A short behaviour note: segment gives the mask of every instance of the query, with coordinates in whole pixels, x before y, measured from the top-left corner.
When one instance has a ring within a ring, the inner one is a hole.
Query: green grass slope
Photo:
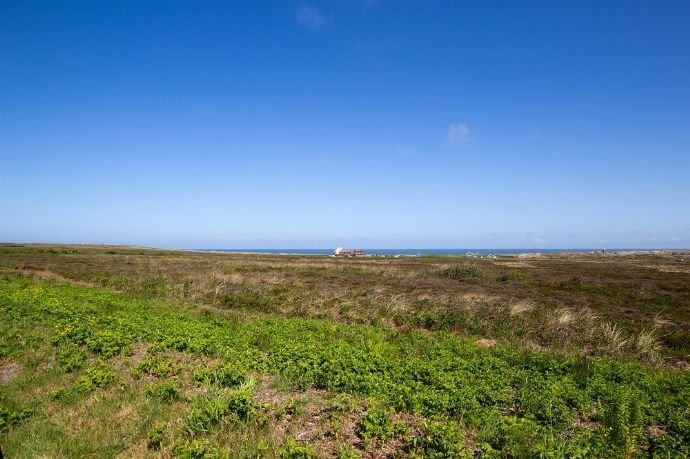
[[[126,457],[138,456],[221,457],[436,457],[690,457],[690,372],[607,358],[534,352],[506,344],[487,348],[445,332],[429,332],[337,323],[332,321],[261,316],[252,318],[177,304],[172,300],[138,299],[100,288],[73,285],[7,273],[0,278],[0,354],[3,379],[0,388],[0,443],[7,457]],[[268,390],[264,381],[274,381]]]

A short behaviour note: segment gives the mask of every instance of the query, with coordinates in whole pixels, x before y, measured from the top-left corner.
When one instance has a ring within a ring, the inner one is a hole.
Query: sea
[[[483,255],[503,255],[529,253],[572,253],[601,251],[601,249],[508,249],[398,249],[368,249],[364,248],[365,253],[369,255],[388,256],[463,256],[469,253]],[[267,249],[255,248],[253,249],[196,249],[194,250],[221,252],[268,254],[318,255],[324,256],[331,255],[334,249],[330,248],[326,249]],[[611,251],[620,251],[628,249],[617,249]]]

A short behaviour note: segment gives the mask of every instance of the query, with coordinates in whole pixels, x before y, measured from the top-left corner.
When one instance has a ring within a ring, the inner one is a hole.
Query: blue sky
[[[295,1],[0,1],[0,241],[127,243],[166,247],[317,248],[341,245],[401,248],[463,247],[473,248],[689,247],[690,237],[690,1],[533,1],[349,0]]]

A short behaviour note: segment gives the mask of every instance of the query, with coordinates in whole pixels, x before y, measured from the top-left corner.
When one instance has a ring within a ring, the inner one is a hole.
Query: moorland
[[[6,457],[148,457],[338,458],[429,457],[690,457],[690,251],[532,255],[477,259],[464,257],[348,258],[195,252],[118,246],[4,244],[0,246],[0,444]]]

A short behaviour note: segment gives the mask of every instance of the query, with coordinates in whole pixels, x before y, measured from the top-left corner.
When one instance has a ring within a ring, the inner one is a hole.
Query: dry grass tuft
[[[616,323],[612,324],[607,322],[602,325],[602,334],[605,341],[609,350],[615,353],[620,353],[628,343],[628,339],[625,339],[622,331]]]
[[[639,333],[635,342],[635,348],[640,355],[650,360],[657,360],[662,347],[659,341],[658,335],[656,326],[652,328],[643,330]]]
[[[559,326],[566,326],[570,324],[574,321],[575,317],[574,312],[570,309],[560,309],[558,315],[557,322]]]
[[[11,360],[4,362],[0,362],[0,384],[6,384],[10,382],[22,369],[22,365]]]
[[[535,308],[535,304],[532,302],[524,300],[521,300],[514,303],[510,306],[510,315],[519,315],[523,313],[529,312]]]

